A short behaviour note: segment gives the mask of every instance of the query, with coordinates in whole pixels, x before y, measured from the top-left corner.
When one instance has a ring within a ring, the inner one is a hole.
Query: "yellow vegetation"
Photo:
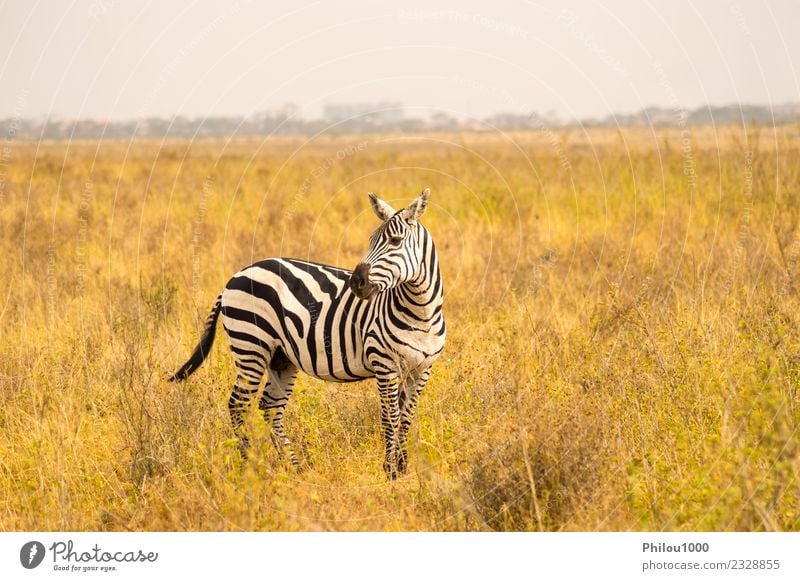
[[[797,125],[780,128],[625,129],[503,135],[370,135],[260,140],[9,144],[0,173],[0,530],[800,530],[799,454],[800,310],[797,285],[800,274],[800,138]],[[375,223],[365,195],[371,190],[400,207],[427,186],[434,192],[424,221],[438,244],[445,279],[448,343],[423,396],[410,444],[410,475],[392,484],[384,478],[377,392],[373,382],[341,385],[300,377],[285,423],[305,466],[298,475],[279,458],[257,413],[247,419],[255,450],[246,464],[237,455],[225,407],[234,374],[223,332],[205,366],[183,385],[163,380],[188,357],[214,299],[231,274],[252,261],[271,256],[291,256],[350,267],[362,256]]]

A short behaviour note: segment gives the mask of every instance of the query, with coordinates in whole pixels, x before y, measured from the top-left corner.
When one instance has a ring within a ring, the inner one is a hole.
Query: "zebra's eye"
[[[391,237],[390,237],[389,241],[392,246],[400,246],[403,240],[403,236],[393,236]]]

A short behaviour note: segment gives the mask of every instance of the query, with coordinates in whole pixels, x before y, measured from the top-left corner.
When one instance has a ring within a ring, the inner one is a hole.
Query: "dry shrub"
[[[474,466],[468,476],[468,490],[475,507],[482,517],[486,526],[494,530],[558,530],[569,527],[572,516],[590,503],[599,486],[602,460],[601,456],[602,430],[596,416],[588,414],[576,400],[564,409],[556,409],[565,405],[548,406],[538,411],[534,419],[516,418],[500,425],[495,441],[488,443],[483,452],[475,458]],[[511,440],[502,439],[510,433],[515,435]]]

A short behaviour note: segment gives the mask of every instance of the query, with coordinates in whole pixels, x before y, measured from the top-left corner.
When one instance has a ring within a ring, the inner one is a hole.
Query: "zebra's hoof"
[[[386,474],[388,479],[392,481],[397,480],[398,474],[397,470],[397,466],[394,464],[384,463],[384,470]]]
[[[249,452],[249,438],[243,437],[239,439],[238,451],[243,462],[248,460]]]
[[[407,452],[403,451],[400,455],[397,462],[397,470],[399,474],[406,475],[408,468],[408,463]]]

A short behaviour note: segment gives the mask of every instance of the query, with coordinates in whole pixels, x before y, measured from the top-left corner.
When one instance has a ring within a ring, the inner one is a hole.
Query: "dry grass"
[[[799,404],[800,135],[793,126],[777,129],[709,128],[694,130],[688,150],[679,131],[628,130],[511,135],[363,136],[255,141],[12,144],[0,181],[0,249],[4,276],[0,282],[0,529],[111,530],[800,530]],[[447,292],[448,344],[423,397],[411,444],[411,474],[394,484],[384,480],[376,388],[370,383],[335,385],[301,377],[286,423],[302,454],[306,469],[296,475],[279,460],[257,415],[248,418],[257,453],[242,467],[235,452],[225,406],[234,373],[223,338],[202,370],[184,385],[167,384],[163,378],[187,357],[213,299],[232,273],[257,258],[285,255],[350,266],[361,256],[374,223],[364,194],[371,189],[400,204],[427,186],[434,192],[426,222],[440,249]]]

